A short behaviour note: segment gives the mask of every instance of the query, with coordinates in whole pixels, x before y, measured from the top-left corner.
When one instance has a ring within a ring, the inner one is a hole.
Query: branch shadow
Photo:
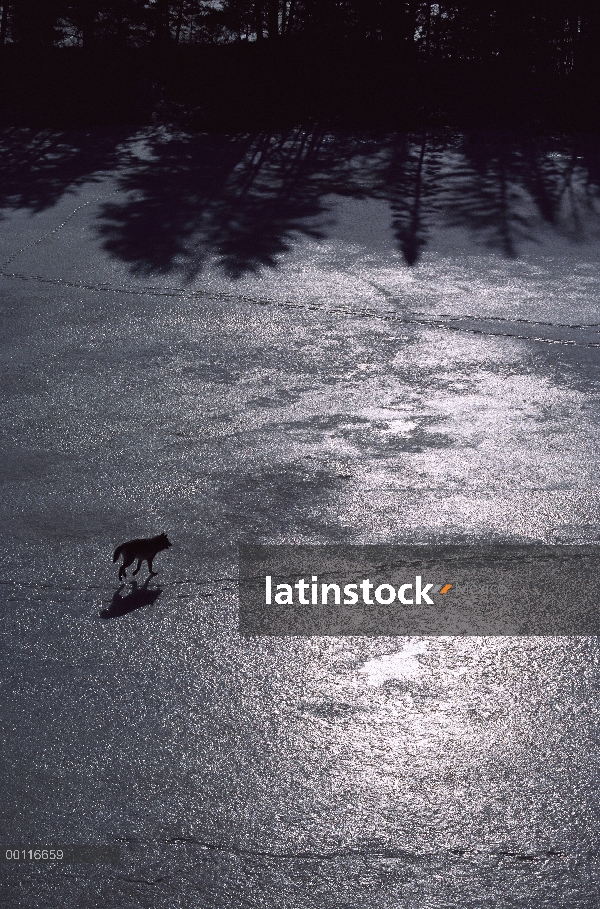
[[[3,176],[0,185],[0,210],[24,210],[34,214],[50,208],[57,204],[65,194],[72,192],[85,183],[98,182],[129,159],[126,142],[132,131],[120,130],[61,131],[8,128],[1,131],[0,154],[0,167]]]
[[[397,246],[403,256],[405,262],[409,267],[417,265],[428,240],[427,221],[436,207],[436,189],[439,193],[439,185],[436,180],[441,149],[438,143],[424,133],[419,139],[406,136],[398,137],[391,141],[387,150],[388,168],[382,183],[382,194],[389,202],[392,215],[392,227]]]
[[[585,238],[600,192],[600,142],[596,137],[551,139],[486,133],[444,137],[429,135],[332,133],[315,126],[274,132],[267,130],[230,135],[186,133],[174,130],[60,132],[4,129],[0,159],[5,175],[0,192],[0,210],[24,210],[34,214],[50,208],[81,185],[115,174],[120,196],[101,205],[94,223],[104,250],[138,275],[178,275],[188,283],[213,266],[235,281],[265,269],[277,269],[298,238],[327,241],[335,214],[333,200],[338,197],[385,200],[389,205],[394,243],[407,268],[418,265],[431,240],[433,224],[468,229],[474,251],[484,245],[508,259],[518,257],[522,242],[536,241],[541,226],[576,240]],[[142,154],[132,153],[132,143],[142,143]]]
[[[574,242],[597,236],[600,220],[598,207],[600,184],[598,165],[600,146],[598,139],[589,139],[584,144],[576,137],[559,140],[486,133],[462,138],[456,145],[456,164],[447,183],[444,206],[447,222],[450,226],[467,227],[476,245],[483,245],[497,252],[507,259],[517,259],[524,242],[538,243],[544,229],[549,229],[555,237],[567,237]]]
[[[347,159],[319,128],[274,133],[268,131],[234,136],[155,136],[149,144],[150,162],[141,162],[120,178],[120,187],[128,201],[105,204],[100,214],[99,233],[106,251],[128,264],[133,273],[147,275],[180,272],[188,282],[198,276],[210,261],[216,260],[217,266],[234,280],[264,267],[276,269],[279,257],[290,249],[293,238],[299,235],[325,239],[323,217],[328,211],[327,196],[333,192],[361,194],[364,190],[346,175]]]
[[[122,177],[119,185],[128,199],[103,206],[98,227],[105,249],[140,275],[180,273],[190,282],[212,263],[234,280],[266,268],[275,270],[295,239],[302,236],[326,242],[334,215],[332,198],[385,199],[390,207],[395,244],[408,268],[418,264],[429,242],[431,223],[468,229],[474,250],[485,245],[509,260],[518,257],[522,242],[535,240],[541,224],[576,238],[582,234],[581,208],[599,195],[598,142],[548,141],[489,134],[448,139],[394,134],[383,137],[333,135],[316,128],[278,133],[264,132],[233,137],[205,136],[155,137],[150,161],[141,162]],[[568,201],[570,224],[563,216]]]

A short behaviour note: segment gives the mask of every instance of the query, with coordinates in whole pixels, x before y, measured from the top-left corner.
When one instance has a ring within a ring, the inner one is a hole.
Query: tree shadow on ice
[[[483,245],[510,259],[518,256],[521,242],[535,239],[542,225],[576,238],[581,234],[584,210],[592,214],[600,185],[599,146],[593,140],[543,140],[485,133],[447,139],[396,134],[381,137],[336,135],[317,129],[229,136],[154,135],[149,141],[150,154],[123,173],[119,183],[126,199],[104,204],[98,227],[106,250],[140,275],[179,273],[187,280],[195,279],[212,262],[233,279],[268,268],[274,268],[299,236],[327,241],[335,213],[333,197],[386,200],[391,208],[391,227],[398,251],[408,267],[417,265],[427,244],[434,221],[438,229],[462,227],[470,233],[473,253]],[[356,222],[357,242],[360,246],[360,223]]]
[[[120,183],[125,199],[103,205],[98,228],[105,250],[128,264],[133,273],[146,275],[180,273],[187,282],[197,278],[209,264],[216,264],[228,277],[237,279],[265,268],[275,268],[299,237],[327,242],[335,216],[333,197],[361,199],[391,199],[398,243],[409,265],[416,261],[421,229],[421,195],[426,193],[424,186],[424,148],[418,155],[414,174],[412,145],[405,138],[331,134],[317,127],[231,136],[156,135],[151,142],[151,155],[121,176]],[[406,168],[398,166],[398,143]]]
[[[578,241],[597,231],[600,178],[600,142],[595,138],[547,139],[481,132],[454,137],[396,134],[379,135],[330,133],[316,127],[278,132],[264,131],[232,135],[171,133],[166,130],[125,131],[63,131],[8,129],[2,131],[0,209],[38,213],[54,206],[66,195],[117,172],[120,196],[102,205],[95,223],[105,250],[138,275],[178,274],[190,282],[213,263],[233,279],[268,268],[273,270],[299,237],[327,241],[335,215],[334,197],[387,201],[391,216],[390,228],[398,251],[407,267],[418,265],[434,229],[465,227],[471,248],[460,247],[463,254],[490,247],[506,258],[518,256],[523,241],[536,241],[542,228]],[[361,224],[356,220],[356,244],[361,245]]]
[[[516,259],[524,241],[538,243],[542,235],[550,229],[557,238],[564,237],[577,241],[596,236],[600,225],[598,204],[600,183],[598,168],[600,145],[592,140],[582,143],[575,139],[558,141],[484,133],[462,137],[455,145],[455,163],[451,179],[446,178],[444,210],[448,226],[466,227],[476,242],[497,251],[506,258]]]
[[[57,204],[66,193],[72,193],[85,183],[98,182],[129,158],[125,143],[131,131],[121,130],[57,131],[33,129],[12,128],[2,130],[0,148],[0,167],[3,176],[0,186],[0,210],[25,210],[34,213],[43,211]]]
[[[294,130],[282,133],[264,132],[234,136],[156,136],[151,143],[151,161],[141,161],[121,177],[120,186],[128,199],[103,205],[99,230],[106,251],[127,263],[135,274],[166,274],[180,272],[187,281],[195,279],[212,260],[230,277],[237,278],[265,267],[276,268],[279,257],[291,248],[292,238],[302,235],[322,240],[326,235],[324,220],[329,208],[325,197],[332,192],[353,192],[349,181],[343,175],[348,159],[340,153],[339,143],[328,142],[322,130]]]
[[[427,218],[435,204],[436,174],[439,164],[440,147],[425,134],[418,141],[406,136],[397,138],[391,143],[388,152],[388,169],[384,179],[382,192],[389,202],[392,214],[392,227],[397,245],[407,265],[412,266],[416,265],[427,242]]]
[[[121,617],[138,609],[151,604],[160,596],[162,589],[158,588],[148,589],[149,577],[142,586],[139,586],[135,580],[131,582],[131,591],[123,596],[121,592],[126,585],[122,583],[113,595],[112,601],[109,607],[101,611],[100,616],[106,620]]]

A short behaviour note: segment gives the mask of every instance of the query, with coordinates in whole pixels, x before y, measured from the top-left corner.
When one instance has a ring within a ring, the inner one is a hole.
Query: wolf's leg
[[[137,566],[133,572],[133,575],[137,574],[139,571],[141,567],[142,563],[143,560],[140,558],[138,558]]]
[[[119,579],[125,578],[127,577],[126,573],[126,569],[133,563],[134,559],[132,556],[128,561],[124,555],[123,562],[120,568],[119,573]]]
[[[151,558],[147,560],[149,569],[150,575],[155,575],[158,573],[154,571],[153,572],[152,563],[152,558]]]

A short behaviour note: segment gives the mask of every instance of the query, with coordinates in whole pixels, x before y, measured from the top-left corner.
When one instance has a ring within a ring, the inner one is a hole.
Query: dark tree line
[[[348,41],[381,44],[427,60],[460,60],[481,63],[496,60],[515,66],[566,74],[597,56],[600,33],[600,4],[595,0],[462,0],[434,3],[411,0],[43,0],[4,0],[0,28],[0,42],[36,47],[118,45],[133,46],[275,41],[295,37],[323,45]]]
[[[424,123],[480,124],[514,122],[571,129],[600,124],[600,0],[459,0],[433,3],[416,0],[0,0],[0,121],[62,123],[143,121],[182,110],[203,127],[241,128],[312,121],[366,125],[377,123],[420,127]]]

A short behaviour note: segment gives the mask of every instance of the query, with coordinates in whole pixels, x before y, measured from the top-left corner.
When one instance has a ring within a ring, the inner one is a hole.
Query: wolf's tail
[[[116,562],[120,555],[123,547],[121,545],[116,548],[116,549],[113,555],[113,562]]]

